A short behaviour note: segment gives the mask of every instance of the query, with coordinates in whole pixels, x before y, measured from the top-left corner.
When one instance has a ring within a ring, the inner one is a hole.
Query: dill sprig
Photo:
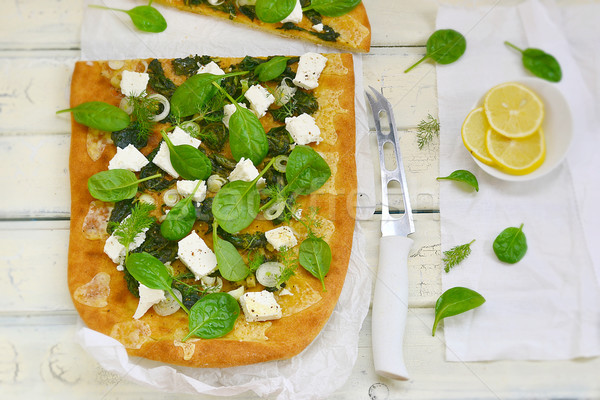
[[[277,286],[281,286],[285,282],[295,275],[295,271],[298,266],[298,260],[294,252],[290,249],[284,248],[279,252],[278,257],[279,262],[284,265],[284,268],[280,275],[278,279]]]
[[[128,105],[131,107],[133,120],[137,122],[138,126],[138,134],[139,138],[147,138],[153,130],[154,124],[153,117],[158,114],[160,104],[156,99],[150,98],[144,95],[140,95],[138,96],[132,96],[128,98]]]
[[[154,205],[141,202],[137,202],[132,209],[132,213],[121,222],[115,229],[113,233],[118,239],[118,240],[128,251],[130,244],[134,242],[136,236],[145,229],[150,227],[154,221],[154,218],[149,214],[155,207]]]
[[[428,114],[427,120],[421,120],[417,127],[417,134],[418,146],[420,150],[432,140],[434,136],[438,136],[440,129],[440,124],[438,120],[434,118],[431,114]]]
[[[450,269],[457,265],[470,255],[471,251],[471,245],[475,240],[475,239],[470,242],[462,245],[456,246],[449,250],[443,252],[444,256],[442,260],[444,264],[444,269],[447,274],[450,270]]]

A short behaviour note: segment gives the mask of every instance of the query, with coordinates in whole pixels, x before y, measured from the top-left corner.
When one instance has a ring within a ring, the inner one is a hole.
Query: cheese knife
[[[381,171],[382,202],[381,211],[381,227],[382,235],[380,243],[378,270],[375,285],[372,312],[372,341],[374,365],[377,374],[391,379],[408,380],[408,373],[404,362],[403,349],[403,341],[408,309],[408,279],[407,264],[409,252],[414,241],[407,236],[415,231],[405,172],[403,165],[392,107],[388,100],[376,89],[370,87],[372,94],[366,93],[375,121]],[[405,211],[401,217],[392,216],[389,211],[388,184],[395,181],[400,184]],[[384,145],[387,153],[393,152],[387,166],[384,157]],[[388,129],[382,130],[382,122],[385,118]]]

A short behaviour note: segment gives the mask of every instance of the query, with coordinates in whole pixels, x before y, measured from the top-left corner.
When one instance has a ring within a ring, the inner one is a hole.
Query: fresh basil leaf
[[[562,78],[562,71],[560,65],[554,56],[547,53],[540,49],[532,48],[528,48],[524,50],[505,40],[505,44],[520,52],[522,55],[522,60],[524,67],[537,77],[553,82],[559,82]]]
[[[214,250],[216,257],[219,271],[222,277],[229,281],[233,282],[242,280],[246,278],[250,272],[243,259],[233,244],[218,237],[215,232],[216,241],[214,241]]]
[[[432,331],[432,336],[435,336],[435,332],[438,324],[444,318],[460,314],[480,306],[485,302],[485,298],[478,293],[470,289],[462,287],[454,287],[444,292],[438,299],[435,306],[435,318]]]
[[[236,107],[236,111],[231,116],[229,122],[229,137],[231,152],[235,160],[238,161],[243,157],[252,160],[254,165],[260,164],[265,157],[269,150],[267,137],[264,129],[257,116],[249,110],[242,107],[235,103]]]
[[[429,38],[426,45],[426,53],[424,57],[403,72],[407,73],[408,72],[428,58],[431,58],[439,64],[449,64],[454,62],[460,58],[464,53],[466,49],[466,38],[460,33],[451,29],[442,29],[434,32]]]
[[[221,227],[226,231],[230,233],[236,233],[249,226],[258,214],[260,206],[260,195],[256,186],[256,182],[247,182],[239,180],[228,183],[222,187],[214,198],[212,205],[212,212]]]
[[[513,264],[521,260],[527,252],[527,244],[526,237],[522,230],[524,224],[521,224],[519,228],[513,227],[505,228],[496,238],[493,243],[493,248],[494,252],[500,261]]]
[[[141,31],[155,33],[163,32],[167,27],[167,22],[160,12],[155,8],[149,5],[139,6],[125,12],[131,17],[131,18],[134,25]]]
[[[72,112],[75,121],[83,125],[100,130],[110,132],[123,130],[129,126],[130,122],[130,116],[124,111],[117,107],[107,103],[98,101],[92,101],[83,103],[73,108],[57,111],[57,114],[65,112]]]
[[[240,312],[238,302],[230,295],[226,293],[213,293],[204,296],[194,304],[190,310],[189,319],[189,333],[184,341],[192,336],[196,336],[206,339],[211,339],[221,337],[225,335],[231,331]]]
[[[338,17],[348,13],[358,6],[361,2],[361,0],[312,0],[310,8],[315,10],[320,14],[329,17]]]
[[[100,172],[90,177],[87,183],[88,189],[93,198],[106,202],[115,202],[134,197],[138,188],[138,180],[136,176],[132,171],[121,169],[114,169]]]
[[[161,133],[169,149],[170,160],[172,165],[175,170],[183,179],[190,180],[205,180],[211,175],[212,169],[212,165],[209,158],[200,150],[190,145],[174,145],[167,135],[163,131]]]
[[[330,266],[332,259],[332,255],[330,247],[322,238],[309,237],[301,243],[299,250],[299,263],[310,273],[321,281],[324,291],[325,287],[324,278],[329,271]]]
[[[449,175],[445,177],[438,177],[437,180],[451,180],[465,183],[474,188],[477,192],[479,189],[478,180],[474,174],[469,171],[465,170],[456,170]]]
[[[325,160],[313,149],[308,146],[300,145],[295,147],[289,156],[286,168],[286,178],[288,182],[286,189],[289,192],[294,192],[298,194],[305,195],[309,194],[320,188],[328,180],[331,175],[331,171],[329,166]]]
[[[258,80],[263,82],[272,80],[278,77],[285,71],[289,57],[277,56],[257,66],[254,71],[255,74],[258,78]]]
[[[180,201],[173,207],[171,209],[161,224],[161,233],[167,240],[177,241],[182,239],[192,231],[196,218],[196,211],[191,201],[193,194],[188,197]]]
[[[262,22],[269,23],[277,23],[284,19],[292,13],[296,4],[296,0],[257,0],[255,6],[255,14]]]
[[[143,252],[141,253],[133,253],[128,256],[125,263],[128,272],[138,281],[149,288],[170,291],[171,289],[172,279],[165,265],[155,257],[147,253]]]

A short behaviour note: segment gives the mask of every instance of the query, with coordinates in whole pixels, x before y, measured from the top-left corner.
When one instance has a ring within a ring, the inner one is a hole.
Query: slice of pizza
[[[353,59],[350,54],[326,54],[308,53],[298,57],[281,56],[237,59],[200,56],[172,59],[78,62],[73,73],[71,88],[72,131],[70,156],[71,208],[68,284],[74,304],[86,326],[119,340],[130,354],[168,363],[196,367],[227,367],[293,357],[311,343],[322,329],[333,311],[345,280],[352,244],[356,190],[354,93]]]
[[[178,0],[156,0],[159,3],[186,11],[227,20],[267,32],[348,51],[361,52],[369,52],[371,39],[371,29],[364,4],[359,0]]]

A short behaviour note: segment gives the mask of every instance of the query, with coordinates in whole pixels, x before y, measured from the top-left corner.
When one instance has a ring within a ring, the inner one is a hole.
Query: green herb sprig
[[[429,113],[426,120],[421,120],[417,127],[417,140],[419,149],[423,149],[424,146],[429,144],[433,139],[434,137],[439,136],[440,128],[440,122],[436,119]]]
[[[471,245],[475,242],[475,238],[471,242],[461,245],[456,246],[449,250],[443,252],[443,256],[442,260],[444,264],[444,269],[447,274],[450,270],[450,269],[457,265],[465,259],[471,254]]]
[[[129,216],[119,223],[117,227],[114,229],[113,233],[118,239],[118,240],[125,248],[128,251],[130,244],[134,242],[136,236],[145,229],[149,228],[154,223],[155,219],[149,213],[156,208],[151,204],[140,202],[136,202]]]

